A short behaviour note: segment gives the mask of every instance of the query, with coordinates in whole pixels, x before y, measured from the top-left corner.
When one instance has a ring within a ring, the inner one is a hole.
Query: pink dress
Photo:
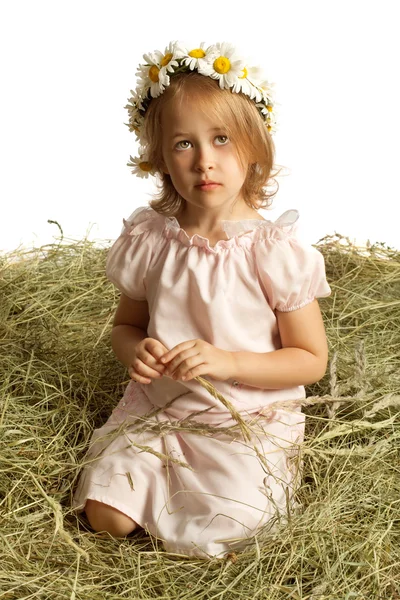
[[[258,417],[261,426],[255,426],[251,442],[243,438],[227,408],[196,381],[180,382],[164,376],[145,385],[132,381],[106,423],[94,431],[73,502],[74,511],[82,512],[88,498],[116,507],[161,541],[166,552],[209,558],[244,548],[265,524],[264,532],[284,513],[300,478],[298,445],[304,437],[304,415],[299,407],[292,410],[276,409],[260,420],[260,412],[272,403],[306,398],[304,386],[275,390],[252,387],[230,379],[222,382],[205,376],[248,422]],[[189,237],[174,217],[166,217],[147,207],[140,207],[132,214],[108,255],[106,273],[119,290],[131,298],[148,301],[150,317],[147,336],[157,339],[169,349],[184,341],[199,338],[228,351],[270,352],[282,348],[275,311],[297,310],[318,297],[330,296],[331,290],[326,279],[323,255],[310,245],[299,242],[296,233],[297,210],[286,211],[276,222],[261,220],[221,221],[227,237],[211,247],[208,239],[198,235]],[[205,423],[219,429],[206,435],[183,429],[183,419],[190,419],[190,424]],[[180,429],[173,425],[179,420]]]

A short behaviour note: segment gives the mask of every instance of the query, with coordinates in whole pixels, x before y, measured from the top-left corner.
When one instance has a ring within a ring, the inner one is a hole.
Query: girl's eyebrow
[[[178,132],[174,134],[171,139],[174,139],[175,137],[186,136],[190,136],[190,133],[186,132]],[[223,127],[213,127],[208,130],[209,132],[213,131],[217,131],[223,129]]]

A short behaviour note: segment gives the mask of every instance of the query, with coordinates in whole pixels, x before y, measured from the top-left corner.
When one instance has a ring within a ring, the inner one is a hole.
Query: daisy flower
[[[152,97],[155,98],[159,96],[169,84],[170,80],[169,75],[168,77],[166,67],[161,65],[159,60],[159,56],[149,53],[142,55],[147,64],[139,65],[139,69],[136,74],[138,77],[138,85],[137,89],[143,91],[142,98],[146,95],[149,89]],[[158,54],[162,57],[161,53]]]
[[[142,128],[144,122],[144,118],[140,112],[138,108],[143,108],[140,98],[137,93],[131,90],[132,95],[128,100],[129,104],[124,107],[128,110],[129,118],[129,122],[128,126],[130,131],[135,133],[137,141],[139,141],[140,132]]]
[[[205,42],[201,42],[200,46],[196,48],[189,50],[185,47],[178,45],[177,49],[181,52],[183,60],[182,59],[182,64],[189,67],[190,70],[198,69],[204,65],[209,57],[209,48],[205,49]]]
[[[275,134],[277,130],[276,123],[271,121],[270,121],[268,122],[267,123],[267,128],[270,134],[273,135]]]
[[[148,157],[146,152],[143,147],[139,147],[139,157],[132,158],[134,157],[130,156],[131,163],[130,161],[126,166],[133,167],[131,173],[137,175],[142,178],[148,178],[148,176],[154,174],[153,168],[152,164],[148,161]]]
[[[261,90],[255,85],[251,76],[251,72],[252,68],[248,68],[244,67],[243,70],[242,75],[239,76],[236,82],[232,87],[232,91],[237,93],[241,92],[247,95],[252,99],[255,99],[258,103],[263,99],[263,95]]]
[[[183,54],[182,50],[180,48],[176,42],[170,42],[168,46],[165,49],[164,54],[157,50],[156,50],[152,56],[156,58],[161,69],[164,69],[165,72],[169,72],[174,73],[175,68],[179,67],[178,59],[182,58]]]
[[[275,133],[277,131],[276,122],[276,116],[275,111],[276,113],[275,105],[270,105],[272,104],[267,105],[263,103],[257,103],[256,106],[260,112],[265,122],[266,127],[271,134]]]
[[[137,87],[136,91],[130,90],[131,94],[131,96],[129,100],[133,106],[137,109],[143,109],[144,107],[142,101],[143,103],[143,99],[142,97],[139,93],[140,89],[138,88]]]
[[[273,83],[268,83],[270,82],[264,80],[259,84],[259,88],[260,88],[263,94],[263,98],[266,103],[274,105],[275,101],[275,90],[272,88],[276,85]]]
[[[239,76],[243,74],[244,60],[235,55],[235,49],[233,45],[224,42],[223,44],[218,43],[214,46],[210,46],[207,50],[207,55],[206,59],[201,66],[199,65],[198,71],[202,74],[219,80],[220,89],[229,88],[236,84]]]

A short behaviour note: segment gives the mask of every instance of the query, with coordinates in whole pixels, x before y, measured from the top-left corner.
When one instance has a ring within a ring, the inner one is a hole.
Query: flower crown
[[[147,144],[144,133],[144,118],[151,100],[161,95],[170,84],[170,80],[175,74],[194,71],[217,80],[221,89],[227,88],[236,93],[243,93],[253,99],[266,126],[271,135],[276,132],[275,104],[273,100],[274,95],[273,86],[265,80],[260,68],[248,66],[245,60],[237,54],[233,45],[228,43],[218,43],[205,48],[203,41],[199,47],[191,49],[176,41],[170,42],[163,53],[157,50],[152,53],[142,55],[146,63],[140,65],[136,74],[138,78],[138,84],[135,91],[130,90],[132,95],[128,100],[129,104],[125,106],[129,114],[129,131],[136,133],[136,139],[139,143],[139,157],[135,158],[130,157],[131,162],[126,164],[132,168],[132,173],[142,177],[147,177],[155,174],[153,168],[148,159]]]

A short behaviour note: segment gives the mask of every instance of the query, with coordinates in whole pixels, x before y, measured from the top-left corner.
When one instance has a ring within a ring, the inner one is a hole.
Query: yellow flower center
[[[213,65],[216,72],[220,74],[224,74],[228,72],[230,70],[231,64],[228,58],[223,56],[219,56],[214,62]]]
[[[273,107],[270,105],[268,105],[267,108],[268,111],[271,112],[273,111]]]
[[[167,53],[163,58],[161,61],[161,65],[164,67],[165,66],[171,61],[173,54],[171,53]]]
[[[243,71],[243,75],[242,75],[238,78],[247,78],[248,72],[246,68],[244,68]]]
[[[202,58],[205,56],[205,52],[201,49],[199,48],[195,48],[197,49],[194,49],[189,52],[189,56],[195,58]]]
[[[138,166],[142,171],[149,172],[152,170],[152,166],[151,163],[147,162],[143,161],[145,162],[140,162]]]
[[[159,70],[154,64],[149,70],[149,78],[150,78],[152,82],[156,83],[159,81],[158,72],[159,74]]]

